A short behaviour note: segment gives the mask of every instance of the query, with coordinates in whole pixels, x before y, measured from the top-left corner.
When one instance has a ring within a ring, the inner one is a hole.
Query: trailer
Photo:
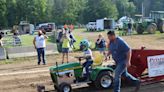
[[[132,63],[131,67],[128,68],[129,73],[136,77],[141,79],[141,83],[144,84],[148,84],[158,82],[164,80],[164,50],[155,50],[145,49],[145,47],[140,48],[142,49],[133,49],[132,52],[131,65]]]
[[[111,30],[115,29],[116,24],[114,19],[111,19],[107,18],[109,19],[106,18],[104,19],[97,19],[96,22],[96,30],[99,31],[105,30],[108,29],[113,29]]]
[[[34,32],[34,25],[29,23],[28,21],[20,21],[20,23],[18,27],[19,32],[17,33],[22,34],[33,34]]]

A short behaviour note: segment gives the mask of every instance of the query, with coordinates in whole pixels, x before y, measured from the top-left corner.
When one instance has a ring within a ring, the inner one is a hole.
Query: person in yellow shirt
[[[66,32],[64,35],[63,33],[62,42],[62,51],[63,55],[62,59],[62,63],[64,63],[64,62],[65,54],[67,59],[67,64],[69,61],[68,60],[68,56],[70,45],[70,39],[67,34]]]

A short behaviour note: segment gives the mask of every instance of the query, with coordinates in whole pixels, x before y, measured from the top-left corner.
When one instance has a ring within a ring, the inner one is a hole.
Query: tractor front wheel
[[[164,23],[162,21],[159,25],[160,28],[159,29],[160,33],[164,33]]]
[[[104,72],[100,72],[97,77],[94,83],[95,83],[96,88],[101,89],[107,89],[111,87],[113,82],[113,77],[111,76],[109,71],[102,71]]]
[[[59,85],[59,92],[71,92],[72,90],[72,88],[70,84],[66,83],[63,83]]]
[[[139,25],[137,27],[137,33],[139,34],[143,34],[144,31],[143,26]]]
[[[150,34],[154,34],[157,29],[157,25],[154,23],[150,24],[147,28],[147,32]]]

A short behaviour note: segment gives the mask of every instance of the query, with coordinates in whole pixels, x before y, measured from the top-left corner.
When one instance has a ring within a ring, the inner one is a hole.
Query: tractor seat
[[[94,53],[93,58],[94,56],[93,65],[91,66],[101,66],[103,62],[104,57],[103,54],[98,53]]]

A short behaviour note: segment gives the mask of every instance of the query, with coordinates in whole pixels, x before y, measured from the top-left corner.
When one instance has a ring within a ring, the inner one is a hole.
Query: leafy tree
[[[32,18],[34,15],[34,7],[35,9],[34,4],[34,0],[16,0],[17,7],[16,5],[17,11],[18,21],[22,21],[22,20],[26,21],[24,20],[28,21],[32,21],[33,18]]]
[[[126,16],[130,16],[134,15],[136,7],[135,7],[134,3],[129,1],[130,0],[114,0],[116,5],[119,12],[119,17]]]
[[[6,27],[7,26],[6,13],[7,9],[6,4],[6,0],[0,0],[0,20],[1,18],[0,25],[1,29],[2,27]]]
[[[83,7],[81,7],[81,5],[83,6],[84,4],[84,0],[54,0],[53,11],[53,17],[54,21],[58,23],[58,24],[62,24],[67,23],[67,24],[76,23],[76,22],[79,17],[81,11]]]
[[[36,18],[35,17],[35,22],[46,22],[46,19],[47,21],[49,17],[46,16],[48,16],[47,13],[47,9],[48,5],[47,4],[47,0],[35,0],[34,7],[35,5],[34,14]]]
[[[85,8],[84,13],[84,19],[85,17],[84,23],[86,23],[90,21],[95,21],[96,19],[105,18],[105,17],[110,18],[117,18],[118,13],[115,3],[110,0],[88,0],[87,5],[86,3],[87,8]]]
[[[16,0],[6,0],[6,5],[7,9],[6,13],[7,17],[6,15],[8,26],[13,26],[13,25],[18,23],[17,16],[16,11],[17,13],[16,4]]]
[[[90,21],[95,21],[96,19],[105,18],[105,17],[109,18],[113,18],[118,19],[116,18],[121,17],[127,15],[132,17],[136,14],[141,14],[142,12],[142,3],[144,4],[145,16],[149,16],[150,11],[164,11],[164,1],[162,0],[0,0],[0,19],[1,19],[0,23],[0,27],[11,27],[16,24],[20,24],[18,23],[23,20],[25,21],[29,21],[30,23],[37,24],[43,22],[54,22],[57,24],[65,24],[63,23],[71,24],[71,23],[75,24],[80,23],[84,23],[84,24]]]

